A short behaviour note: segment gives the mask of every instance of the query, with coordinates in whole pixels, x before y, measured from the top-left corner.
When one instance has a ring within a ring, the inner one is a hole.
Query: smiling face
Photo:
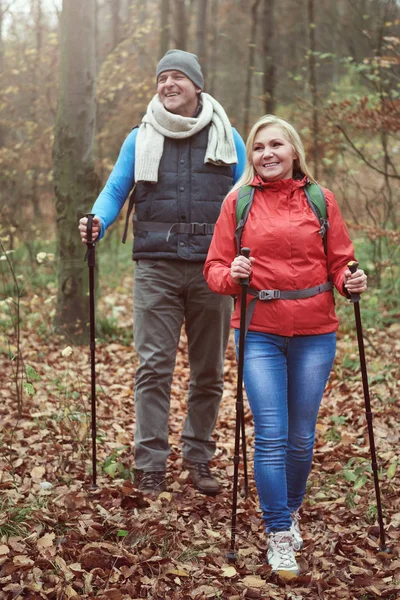
[[[285,136],[284,132],[279,126],[273,125],[268,125],[258,131],[255,137],[252,152],[252,162],[257,173],[265,180],[270,181],[274,181],[293,177],[293,161],[298,157],[292,145]]]
[[[162,72],[159,76],[157,82],[157,90],[160,101],[169,112],[186,117],[191,117],[195,114],[198,104],[198,100],[201,90],[185,75],[181,71],[172,70]]]

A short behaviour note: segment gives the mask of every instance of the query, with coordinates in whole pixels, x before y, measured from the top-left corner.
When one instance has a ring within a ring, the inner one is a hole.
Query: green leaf
[[[126,530],[118,530],[117,535],[119,537],[125,537],[130,533]]]
[[[397,467],[397,461],[394,461],[389,467],[387,471],[387,476],[389,480],[393,479],[396,473]]]
[[[116,462],[113,462],[103,468],[104,472],[111,476],[113,478],[114,478],[119,474],[121,469],[120,464]]]
[[[330,417],[331,421],[337,425],[342,425],[346,423],[347,417],[343,415],[334,415]]]
[[[353,370],[353,371],[357,370],[358,366],[358,359],[352,357],[347,354],[346,354],[343,359],[342,364],[343,368]]]
[[[386,381],[387,375],[383,374],[377,374],[372,377],[370,381],[371,385],[374,383],[377,383]]]
[[[30,383],[26,382],[24,382],[24,388],[27,394],[32,396],[35,394],[35,390],[34,386]]]
[[[367,480],[367,479],[366,475],[363,475],[357,479],[353,487],[354,490],[357,490],[364,486]]]
[[[351,482],[353,482],[357,480],[357,478],[354,472],[352,471],[344,471],[344,476],[346,481]]]
[[[34,381],[38,381],[41,380],[41,377],[33,367],[27,364],[25,367],[25,370],[27,378]]]

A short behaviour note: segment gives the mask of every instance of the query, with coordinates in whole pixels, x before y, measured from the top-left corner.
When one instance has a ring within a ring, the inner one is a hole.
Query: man
[[[209,463],[215,451],[215,443],[212,438],[223,390],[223,363],[230,327],[231,299],[211,292],[201,273],[223,198],[242,173],[245,161],[245,147],[242,139],[232,127],[222,106],[211,96],[202,92],[204,82],[200,66],[194,54],[175,49],[168,51],[158,64],[156,72],[157,93],[151,101],[139,128],[134,129],[125,140],[116,164],[92,211],[96,215],[93,226],[93,239],[100,237],[117,216],[134,184],[134,235],[133,258],[136,262],[134,278],[134,342],[139,361],[135,384],[136,429],[135,434],[135,462],[142,475],[139,487],[144,494],[157,494],[166,489],[166,464],[170,449],[168,441],[168,423],[171,385],[181,328],[184,321],[187,336],[190,373],[187,416],[182,431],[183,468],[189,471],[192,482],[199,491],[208,495],[216,495],[221,487],[210,471]],[[85,244],[87,218],[82,218],[79,227],[82,239]]]

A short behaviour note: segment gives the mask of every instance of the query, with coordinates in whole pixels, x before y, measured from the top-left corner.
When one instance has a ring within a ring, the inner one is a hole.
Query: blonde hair
[[[285,137],[292,146],[297,156],[293,163],[293,175],[300,174],[307,176],[310,181],[316,183],[306,163],[305,152],[304,147],[299,135],[294,127],[289,123],[283,119],[274,115],[267,114],[260,118],[253,126],[248,137],[246,144],[246,163],[243,174],[233,187],[231,192],[251,183],[256,173],[252,159],[252,155],[255,138],[259,131],[271,125],[280,127]]]

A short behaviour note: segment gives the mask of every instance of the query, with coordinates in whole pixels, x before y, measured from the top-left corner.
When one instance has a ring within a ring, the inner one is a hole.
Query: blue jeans
[[[254,422],[255,439],[254,456],[254,472],[259,498],[267,533],[288,530],[291,525],[291,513],[298,509],[302,503],[306,488],[307,479],[311,468],[317,417],[325,386],[333,364],[336,348],[336,333],[308,336],[286,337],[258,332],[248,331],[245,342],[244,383]],[[239,330],[235,330],[236,349],[239,342]]]

